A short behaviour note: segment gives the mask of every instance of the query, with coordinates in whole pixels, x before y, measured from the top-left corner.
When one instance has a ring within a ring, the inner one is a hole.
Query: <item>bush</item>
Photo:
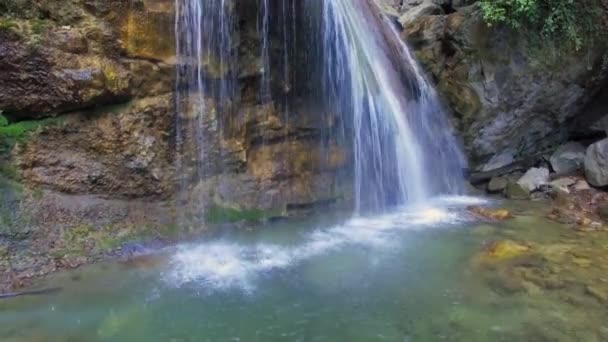
[[[602,22],[602,5],[599,0],[481,0],[481,6],[484,18],[489,24],[505,24],[516,30],[524,29],[542,41],[550,40],[555,43],[566,43],[561,45],[567,45],[579,50],[606,34]]]

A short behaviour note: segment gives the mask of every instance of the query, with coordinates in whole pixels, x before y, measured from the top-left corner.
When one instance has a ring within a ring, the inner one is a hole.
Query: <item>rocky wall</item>
[[[576,127],[574,123],[586,119],[585,107],[596,96],[607,78],[607,50],[605,45],[599,43],[579,51],[559,47],[540,47],[529,39],[528,35],[502,27],[491,27],[484,22],[477,1],[426,0],[422,1],[402,1],[394,7],[400,11],[396,19],[403,28],[402,36],[412,47],[453,114],[455,123],[461,134],[473,169],[488,171],[554,148],[569,138]]]

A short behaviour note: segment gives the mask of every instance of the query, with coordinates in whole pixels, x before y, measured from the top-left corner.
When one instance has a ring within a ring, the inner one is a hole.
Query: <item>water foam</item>
[[[181,245],[171,259],[169,270],[165,275],[165,280],[175,286],[192,285],[208,291],[237,289],[247,292],[255,290],[255,279],[271,271],[288,269],[308,259],[326,254],[348,245],[358,245],[376,248],[389,248],[398,247],[394,235],[400,232],[445,227],[464,222],[470,219],[462,213],[462,206],[482,204],[487,200],[464,196],[452,196],[438,198],[424,205],[404,207],[387,214],[375,216],[353,218],[341,224],[325,229],[316,229],[305,236],[302,242],[293,246],[261,243],[249,245],[218,241],[212,241],[200,244]]]

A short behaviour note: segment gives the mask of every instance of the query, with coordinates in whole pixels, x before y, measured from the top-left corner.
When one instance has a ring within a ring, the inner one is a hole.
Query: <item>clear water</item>
[[[102,264],[52,276],[38,286],[60,286],[62,291],[53,295],[18,298],[0,301],[0,340],[5,341],[442,341],[601,341],[608,328],[606,307],[573,284],[593,279],[601,272],[596,268],[573,268],[572,286],[557,289],[505,292],[488,279],[496,271],[478,269],[473,262],[489,240],[522,239],[532,244],[555,248],[577,235],[563,226],[550,223],[528,209],[520,210],[515,220],[493,225],[475,222],[461,209],[468,199],[452,198],[435,203],[434,207],[405,210],[386,216],[341,223],[302,222],[282,223],[258,229],[236,230],[197,244],[186,244],[134,262]],[[570,264],[564,261],[559,264],[565,278]]]

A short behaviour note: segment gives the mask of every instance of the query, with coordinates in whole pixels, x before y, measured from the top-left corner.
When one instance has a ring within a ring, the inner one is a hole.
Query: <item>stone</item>
[[[504,177],[493,177],[488,184],[487,189],[488,193],[499,193],[503,192],[506,188],[508,183],[508,179]]]
[[[569,177],[562,177],[564,178],[559,178],[552,181],[551,181],[550,185],[554,187],[567,188],[577,183],[576,179]]]
[[[598,205],[598,207],[597,212],[601,219],[608,222],[608,201],[607,201]]]
[[[504,151],[504,152],[493,157],[486,163],[481,167],[481,171],[485,172],[495,170],[513,163],[515,160],[513,151]]]
[[[521,187],[527,189],[530,193],[538,189],[543,185],[549,184],[549,169],[542,167],[540,168],[532,168],[527,171],[517,182]]]
[[[604,139],[589,146],[586,152],[585,159],[584,158],[585,173],[587,180],[592,186],[601,187],[608,185],[608,139]]]
[[[580,180],[576,182],[574,186],[574,190],[578,191],[582,191],[591,190],[591,188],[587,181],[583,180]]]
[[[435,15],[443,14],[444,13],[443,9],[432,0],[425,0],[420,4],[412,8],[399,18],[399,22],[402,26],[406,26],[422,16]]]
[[[575,184],[576,184],[576,180],[573,178],[567,177],[563,177],[565,178],[560,178],[555,180],[550,183],[551,188],[565,193],[570,193],[569,187]]]
[[[500,221],[507,220],[513,218],[512,214],[508,210],[504,209],[500,209],[484,208],[477,206],[472,206],[467,208],[468,211],[472,213],[485,219],[488,219],[496,221]]]
[[[505,192],[506,197],[510,199],[517,200],[523,200],[530,199],[531,195],[529,190],[525,187],[521,186],[520,184],[516,182],[510,181],[507,185]]]
[[[510,259],[521,256],[531,251],[531,247],[522,243],[517,242],[510,240],[504,240],[502,241],[492,242],[485,248],[483,252],[485,256],[489,259],[496,261],[500,261]]]
[[[584,146],[577,142],[569,142],[563,145],[562,145],[551,155],[550,162],[552,169],[558,174],[564,174],[576,171],[581,168],[584,163],[586,150]]]

